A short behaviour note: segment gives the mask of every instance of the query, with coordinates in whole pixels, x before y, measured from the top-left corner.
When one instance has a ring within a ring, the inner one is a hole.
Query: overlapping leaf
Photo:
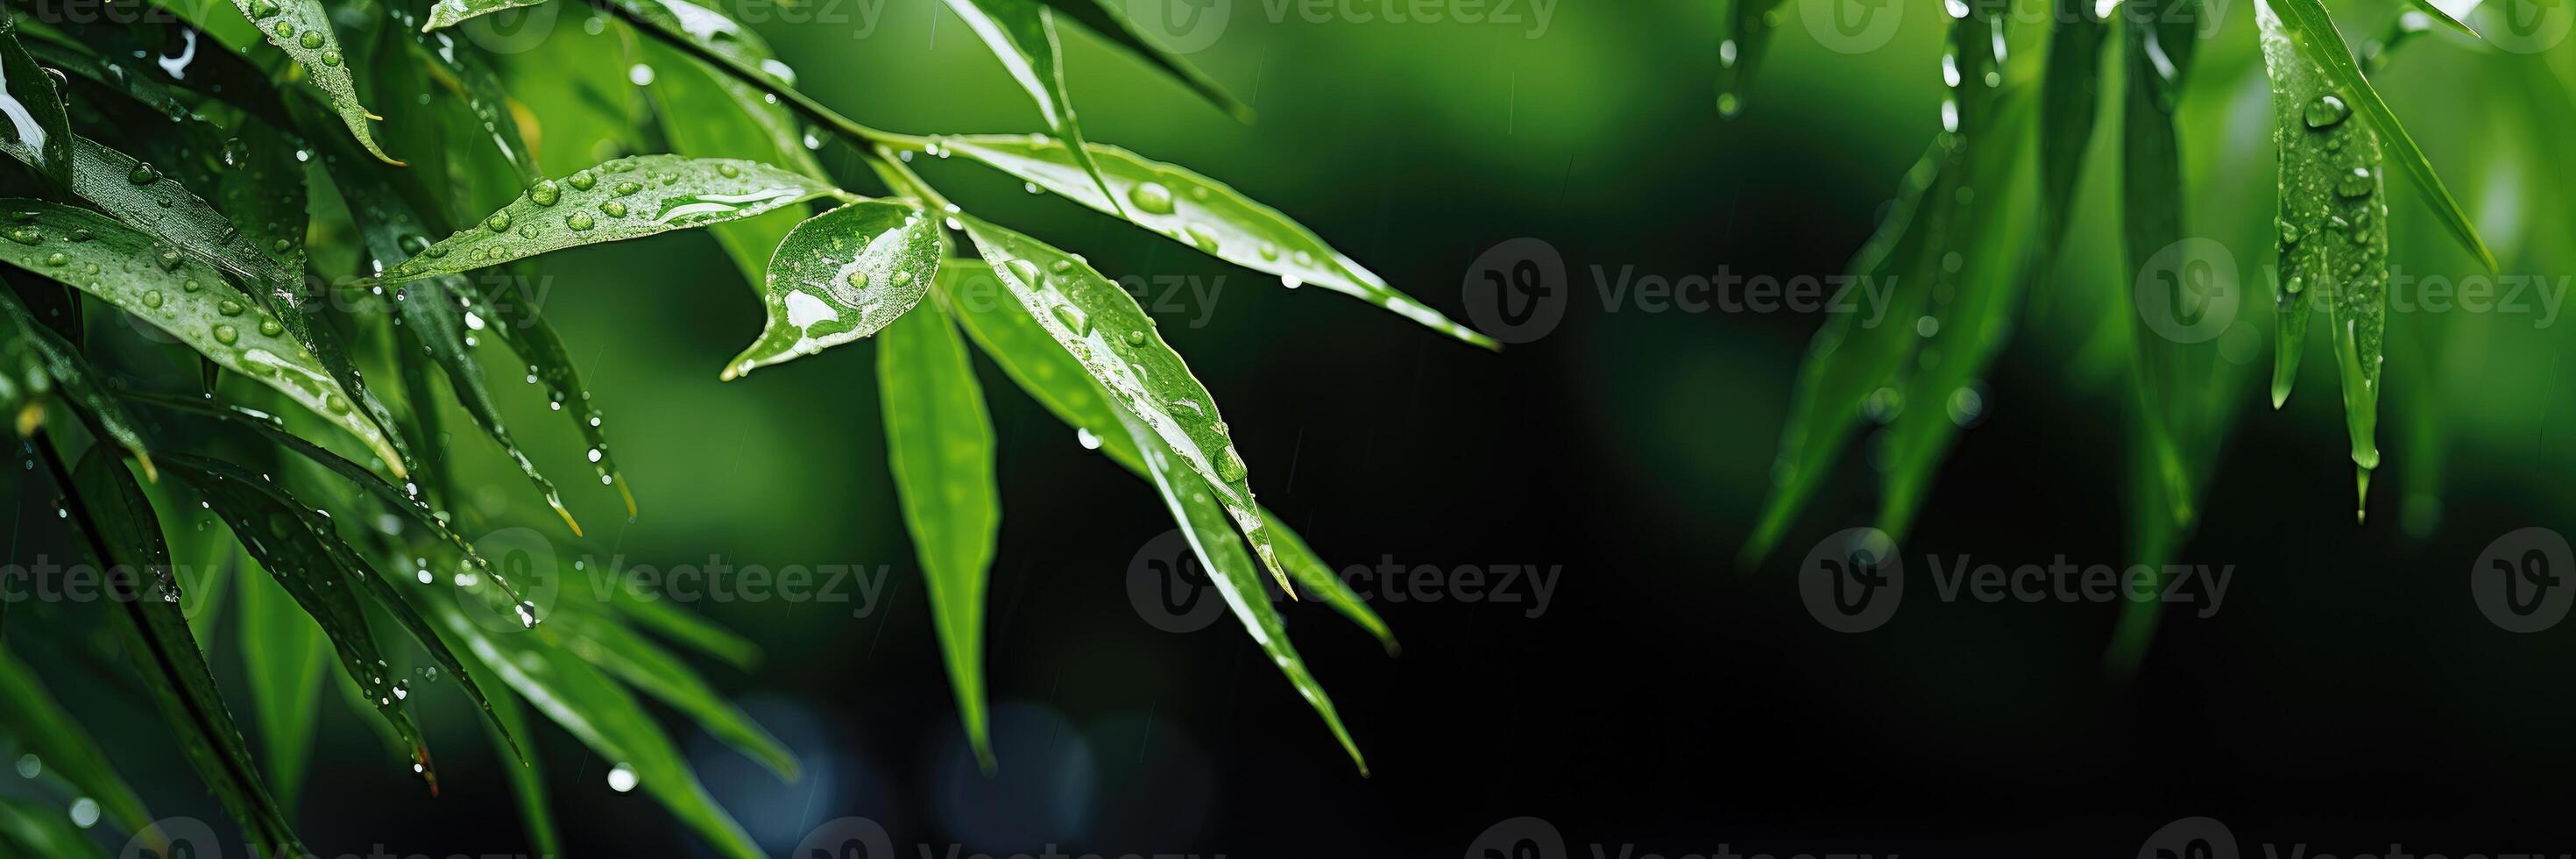
[[[1145,38],[1125,11],[1120,0],[1041,0],[1060,14],[1073,20],[1183,83],[1208,101],[1240,121],[1248,123],[1254,119],[1252,109],[1235,98],[1204,73],[1178,56],[1153,44]]]
[[[0,114],[6,114],[5,145],[23,160],[29,160],[61,187],[68,188],[73,182],[72,133],[62,94],[57,91],[54,80],[40,68],[18,38],[15,15],[0,16]]]
[[[53,331],[41,325],[7,289],[0,289],[0,408],[16,432],[23,436],[43,427],[43,400],[58,397],[68,402],[79,417],[100,438],[118,446],[151,473],[151,458],[132,419],[102,386],[78,351]]]
[[[1031,96],[1052,132],[1071,143],[1066,156],[1106,192],[1115,193],[1089,149],[1071,103],[1071,97],[1062,66],[1061,48],[1054,20],[1054,12],[1036,0],[945,0],[947,6],[968,23],[1018,84]],[[1121,207],[1114,196],[1106,198],[1113,212]]]
[[[612,160],[557,180],[542,180],[515,201],[486,217],[478,226],[462,230],[382,273],[381,280],[391,283],[465,272],[566,248],[625,240],[745,218],[838,192],[813,178],[761,164],[731,159],[646,155]]]
[[[265,41],[285,52],[307,76],[353,135],[372,155],[389,163],[401,163],[385,153],[374,139],[368,122],[381,119],[361,104],[353,79],[330,22],[330,12],[320,0],[233,0],[233,5],[256,26]]]

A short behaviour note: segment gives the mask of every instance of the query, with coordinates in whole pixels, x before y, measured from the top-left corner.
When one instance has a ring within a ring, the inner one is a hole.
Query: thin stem
[[[846,117],[793,88],[781,85],[735,58],[716,51],[695,39],[673,32],[664,24],[634,12],[614,0],[589,0],[590,5],[624,21],[745,83],[776,95],[798,112],[853,142],[868,157],[893,160],[884,153],[890,150],[925,150],[932,144],[928,138],[891,132],[864,125]]]

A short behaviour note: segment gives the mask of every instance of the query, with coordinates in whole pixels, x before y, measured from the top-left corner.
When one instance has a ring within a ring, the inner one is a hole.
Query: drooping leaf
[[[0,700],[8,700],[8,706],[0,709],[0,734],[14,738],[25,753],[34,754],[44,767],[99,804],[103,817],[128,833],[142,833],[153,819],[139,798],[76,717],[59,705],[30,667],[4,650],[0,650]]]
[[[29,161],[62,188],[70,188],[73,181],[72,134],[63,99],[52,77],[43,71],[19,40],[15,15],[0,16],[0,114],[6,114],[6,146],[23,161]]]
[[[565,248],[632,239],[743,218],[839,192],[812,178],[760,164],[732,159],[647,155],[612,160],[558,180],[542,180],[515,201],[473,226],[434,244],[380,275],[388,283],[466,272]]]
[[[2270,9],[2284,36],[2316,67],[2320,81],[2335,92],[2368,125],[2387,153],[2409,176],[2445,227],[2490,272],[2497,271],[2497,262],[2462,209],[2438,177],[2431,164],[2360,69],[2320,0],[2259,0],[2257,9]],[[2379,181],[2374,163],[2372,181]],[[2267,69],[2273,66],[2267,50]]]
[[[890,465],[925,581],[937,631],[967,735],[988,771],[994,764],[988,736],[982,656],[986,585],[998,535],[1000,513],[992,427],[964,342],[937,301],[929,301],[882,332],[876,363]]]
[[[472,351],[469,321],[482,319],[470,311],[478,298],[462,276],[446,275],[399,286],[395,302],[405,323],[404,334],[424,351],[413,359],[427,358],[443,370],[453,393],[479,428],[493,440],[577,537],[583,529],[563,503],[554,484],[521,448],[500,415],[499,406],[485,382],[484,370]]]
[[[2205,308],[2215,292],[2233,287],[2202,282],[2213,275],[2204,261],[2191,257],[2184,222],[2184,187],[2175,115],[2195,53],[2196,37],[2191,24],[2202,5],[2198,0],[2140,0],[2129,9],[2122,53],[2127,84],[2122,103],[2122,225],[2128,268],[2142,278],[2162,277],[2170,308]],[[2197,391],[2208,371],[2208,355],[2154,329],[2143,314],[2130,316],[2138,330],[2130,340],[2136,352],[2130,386],[2136,412],[2131,431],[2143,434],[2137,448],[2149,461],[2148,471],[2167,484],[2161,494],[2177,527],[2190,524],[2197,495],[2180,452],[2178,434],[2194,432],[2200,423]],[[2177,310],[2181,314],[2206,314],[2205,310]]]
[[[635,783],[726,856],[736,859],[759,859],[763,855],[736,821],[714,802],[674,745],[632,696],[602,672],[557,643],[541,640],[552,631],[543,624],[535,628],[536,635],[491,635],[448,601],[428,600],[432,617],[490,672],[519,693],[528,703],[602,757],[634,774]]]
[[[238,584],[240,643],[245,680],[250,692],[250,706],[276,797],[290,808],[296,803],[310,761],[324,678],[332,653],[321,629],[268,574],[248,570]]]
[[[1113,396],[1114,404],[1152,433],[1152,444],[1143,447],[1178,460],[1172,465],[1198,475],[1284,589],[1288,583],[1247,480],[1249,473],[1209,392],[1191,374],[1185,362],[1154,332],[1155,323],[1129,294],[1081,260],[1045,243],[962,214],[959,218],[1011,298]]]
[[[2110,23],[2093,15],[2093,0],[2054,0],[2054,15],[2041,96],[2042,224],[2052,247],[2064,233],[2084,154],[2092,139],[2097,117],[2103,49]]]
[[[529,282],[524,275],[498,279],[482,278],[475,284],[479,299],[472,311],[490,322],[483,330],[499,339],[526,364],[526,375],[543,388],[552,409],[563,412],[587,444],[586,456],[601,484],[617,489],[631,520],[637,513],[637,501],[611,451],[604,427],[606,414],[592,403],[592,391],[584,384],[563,341],[541,314],[531,296],[510,294],[511,284]]]
[[[69,284],[167,332],[218,365],[274,389],[352,435],[398,471],[401,459],[376,424],[352,407],[349,395],[314,355],[289,336],[284,321],[236,290],[214,268],[155,244],[148,235],[94,213],[40,200],[0,200],[16,221],[2,228],[8,241],[0,242],[0,262]]]
[[[1235,98],[1204,73],[1178,56],[1151,43],[1139,31],[1119,0],[1041,0],[1060,14],[1069,18],[1183,83],[1211,103],[1243,123],[1251,123],[1255,117],[1252,109]]]
[[[37,321],[7,289],[0,289],[0,414],[21,437],[43,427],[45,399],[61,397],[96,436],[118,446],[145,468],[148,475],[154,472],[152,460],[132,419],[103,387],[75,348]]]
[[[726,700],[679,659],[656,644],[606,617],[566,613],[560,614],[559,631],[569,649],[589,663],[688,716],[715,737],[762,764],[783,779],[794,780],[799,776],[795,757],[775,737]]]
[[[730,380],[759,367],[777,364],[874,334],[916,307],[940,266],[941,245],[938,223],[915,205],[903,201],[873,200],[844,205],[795,226],[767,265],[763,300],[769,317],[758,340],[727,364],[721,377]]]
[[[1066,155],[1106,193],[1116,195],[1090,151],[1074,111],[1062,64],[1061,48],[1054,22],[1054,12],[1036,0],[944,0],[945,4],[969,25],[1015,80],[1034,100],[1040,113],[1055,135],[1072,143]],[[1105,198],[1114,213],[1123,207],[1113,195]]]
[[[194,770],[255,847],[270,855],[307,855],[286,815],[267,791],[180,608],[181,599],[169,574],[168,555],[150,506],[130,474],[112,460],[91,453],[76,472],[65,466],[48,442],[33,445],[59,487],[77,488],[66,507],[66,519],[78,530],[101,568],[119,565],[145,572],[144,593],[137,599],[116,601],[119,635],[153,699]]]
[[[1054,342],[1051,334],[1016,305],[1002,303],[997,294],[1003,289],[990,266],[980,260],[945,260],[938,281],[940,290],[950,297],[948,306],[982,352],[993,359],[1019,387],[1118,464],[1141,477],[1148,477],[1137,443],[1126,434],[1105,392],[1074,357]],[[1261,514],[1274,533],[1275,546],[1294,583],[1370,632],[1392,653],[1398,646],[1387,626],[1357,593],[1270,510]]]
[[[1258,645],[1317,713],[1364,774],[1367,766],[1330,700],[1289,641],[1276,606],[1270,602],[1256,566],[1228,523],[1233,514],[1211,491],[1204,477],[1178,463],[1155,418],[1116,410],[1089,369],[1063,346],[1056,325],[1041,324],[1045,312],[1033,316],[1016,304],[984,299],[975,286],[975,279],[997,279],[994,270],[953,264],[943,272],[942,289],[953,297],[947,304],[979,345],[1028,391],[1064,419],[1087,431],[1105,421],[1102,449],[1128,464],[1155,486],[1224,600]],[[1376,632],[1384,628],[1353,595],[1335,605]],[[1282,538],[1283,550],[1302,548],[1302,543]],[[1316,589],[1328,599],[1338,599],[1331,590]]]
[[[1759,64],[1764,57],[1782,0],[1722,0],[1720,18],[1722,33],[1718,48],[1717,105],[1722,117],[1731,118],[1740,115],[1748,91]]]
[[[547,781],[544,768],[532,762],[504,768],[509,776],[513,796],[529,839],[534,856],[563,856],[546,789]],[[497,754],[506,758],[514,753],[511,737],[536,737],[528,728],[522,704],[513,694],[492,697],[495,719],[486,724],[486,731]],[[510,688],[478,658],[464,661],[466,672],[476,684],[488,689]]]
[[[1369,270],[1330,247],[1316,234],[1274,209],[1247,198],[1229,186],[1183,168],[1146,159],[1124,149],[1103,145],[1088,146],[1103,183],[1126,204],[1114,205],[1083,166],[1073,162],[1072,148],[1062,142],[1009,135],[937,137],[943,151],[951,151],[1229,262],[1280,277],[1284,285],[1316,284],[1360,299],[1468,343],[1497,349],[1494,341],[1399,292]]]
[[[2354,114],[2373,116],[2368,108],[2349,105],[2346,94],[2372,106],[2379,102],[2364,83],[2359,91],[2304,44],[2322,37],[2303,35],[2295,17],[2306,0],[2263,0],[2257,8],[2266,68],[2271,81],[2279,158],[2279,337],[2273,393],[2276,408],[2288,395],[2312,308],[2322,306],[2339,372],[2358,489],[2356,516],[2366,510],[2369,476],[2380,460],[2375,438],[2388,278],[2386,205],[2381,144],[2388,144],[2400,163],[2422,159],[2393,123],[2353,122]]]
[[[378,147],[368,122],[382,119],[360,103],[353,79],[330,22],[330,12],[320,0],[233,0],[233,5],[255,25],[265,41],[285,52],[307,76],[353,135],[372,155],[388,163],[401,164]]]

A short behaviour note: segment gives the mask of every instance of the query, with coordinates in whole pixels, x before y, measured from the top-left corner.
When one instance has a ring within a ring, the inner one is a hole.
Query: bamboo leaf
[[[988,772],[994,765],[988,734],[983,663],[983,633],[988,575],[998,536],[1000,509],[991,423],[965,345],[938,302],[932,300],[883,331],[877,365],[890,465],[924,576],[937,631],[967,735]]]
[[[839,192],[811,178],[765,165],[730,159],[645,155],[612,160],[557,180],[545,180],[474,227],[462,230],[384,272],[380,279],[389,283],[460,273],[567,248],[625,240],[740,219]]]
[[[1252,109],[1235,98],[1211,78],[1178,56],[1155,45],[1143,37],[1118,0],[1041,0],[1058,13],[1069,18],[1181,82],[1213,104],[1241,122],[1250,123],[1255,119]]]
[[[1172,457],[1174,466],[1198,475],[1284,589],[1289,585],[1248,483],[1248,471],[1210,394],[1191,374],[1185,362],[1153,330],[1155,324],[1129,294],[1081,260],[1039,241],[962,214],[959,218],[1009,295],[1068,353],[1076,358],[1089,376],[1113,394],[1113,403],[1152,432],[1152,443],[1139,448]]]
[[[2433,0],[2410,0],[2411,4],[2430,17],[2466,35],[2483,40],[2484,36],[2458,16],[2445,9]],[[2481,0],[2466,0],[2461,3],[2463,16],[2475,8]]]
[[[16,738],[25,752],[37,756],[43,766],[98,803],[105,818],[128,833],[143,833],[153,819],[139,798],[74,715],[59,705],[30,667],[4,650],[0,650],[0,698],[10,703],[0,710],[0,733]]]
[[[953,265],[943,272],[942,287],[951,297],[947,304],[980,346],[1033,395],[1067,421],[1087,431],[1105,420],[1102,449],[1132,467],[1156,487],[1229,607],[1265,653],[1317,713],[1364,774],[1367,766],[1330,700],[1289,641],[1276,606],[1270,602],[1256,567],[1228,522],[1235,515],[1209,490],[1204,478],[1176,461],[1154,420],[1111,409],[1105,389],[1088,376],[1090,372],[1061,345],[1058,332],[1018,306],[990,300],[974,285],[979,278],[998,279],[991,269]],[[1353,595],[1344,613],[1368,613]],[[1283,546],[1302,549],[1302,543],[1283,538]],[[1384,625],[1365,622],[1374,632]]]
[[[2361,71],[2320,0],[2259,0],[2257,9],[2269,9],[2282,32],[2319,71],[2319,76],[2366,122],[2392,159],[2404,170],[2447,229],[2492,274],[2499,266],[2461,207],[2440,180],[2429,161]],[[2267,70],[2274,65],[2267,50]]]
[[[477,286],[480,296],[472,311],[489,321],[484,330],[501,340],[526,364],[527,374],[543,389],[553,409],[564,412],[587,445],[586,455],[601,483],[618,490],[631,520],[637,513],[637,502],[611,451],[604,427],[605,413],[592,404],[591,390],[584,384],[563,341],[527,296],[503,296],[510,283],[526,282],[516,277],[504,279],[481,278]]]
[[[250,704],[276,796],[285,806],[295,806],[310,761],[325,674],[332,654],[321,628],[266,574],[245,574],[239,582],[239,634],[245,680],[250,691]]]
[[[0,19],[0,102],[0,110],[8,119],[6,146],[28,161],[66,190],[73,185],[72,133],[62,94],[58,92],[53,78],[42,70],[19,40],[15,14]]]
[[[2357,518],[2365,512],[2370,473],[2380,462],[2375,436],[2386,307],[2387,217],[2381,144],[2388,144],[2400,163],[2421,159],[2392,124],[2350,122],[2356,109],[2344,100],[2348,94],[2375,105],[2377,96],[2364,94],[2307,46],[2317,35],[2299,36],[2301,0],[2266,0],[2257,6],[2265,63],[2271,82],[2279,152],[2280,312],[2273,395],[2276,407],[2287,397],[2311,312],[2322,306],[2339,372],[2357,482]]]
[[[428,18],[421,31],[428,32],[452,26],[474,17],[515,8],[539,5],[550,0],[439,0],[431,6]]]
[[[530,840],[533,856],[562,856],[560,838],[553,820],[544,768],[531,761],[522,765],[506,767],[515,801]],[[534,737],[527,727],[526,717],[519,701],[512,694],[492,697],[495,719],[485,725],[497,753],[506,758],[515,752],[511,737]],[[478,659],[464,661],[466,672],[476,684],[489,689],[507,688],[506,684]]]
[[[1146,159],[1124,149],[1103,145],[1087,146],[1101,178],[1095,181],[1074,159],[1072,147],[1051,140],[1007,135],[937,137],[942,152],[953,152],[1226,261],[1282,278],[1283,285],[1317,284],[1376,305],[1462,341],[1492,349],[1499,346],[1490,338],[1454,321],[1389,286],[1383,279],[1326,244],[1320,237],[1278,211],[1246,197],[1229,186],[1183,168]],[[1114,204],[1098,182],[1127,202],[1123,207]]]
[[[2054,0],[2055,14],[2041,94],[2042,224],[2052,246],[2064,235],[2084,153],[2090,144],[2097,118],[2103,50],[2110,23],[2093,15],[2093,0]]]
[[[629,685],[678,710],[720,740],[758,762],[783,779],[793,781],[799,776],[796,760],[781,742],[704,682],[690,667],[656,644],[607,618],[567,613],[561,628],[568,648],[588,662]]]
[[[357,438],[398,472],[401,459],[376,424],[355,409],[347,392],[315,356],[287,334],[285,322],[230,286],[216,270],[154,243],[147,235],[95,213],[51,203],[24,199],[0,201],[16,221],[4,228],[7,242],[0,242],[0,261],[81,289],[172,335],[216,364],[273,389]]]
[[[815,158],[802,120],[767,89],[753,86],[660,41],[643,43],[644,60],[658,71],[645,89],[661,115],[661,126],[673,152],[684,155],[744,158],[778,165],[828,183],[829,178]],[[684,36],[756,73],[767,85],[782,89],[794,86],[792,73],[757,34],[715,10],[684,0],[637,1],[624,5],[660,32]],[[801,220],[801,212],[782,211],[710,227],[710,231],[744,273],[746,284],[760,284],[772,253]]]
[[[1104,191],[1116,195],[1092,154],[1076,117],[1062,67],[1061,51],[1052,11],[1037,0],[944,0],[947,6],[972,28],[1015,80],[1032,98],[1055,135],[1072,143],[1067,156]],[[1107,197],[1111,212],[1117,212],[1123,207],[1114,196]]]
[[[383,119],[362,105],[330,21],[330,11],[318,0],[233,0],[233,5],[256,26],[264,40],[283,51],[307,75],[351,133],[375,157],[391,164],[402,164],[383,151],[373,138],[368,122]]]
[[[941,245],[937,222],[910,202],[875,200],[844,205],[797,225],[778,246],[766,269],[764,299],[768,317],[763,332],[753,344],[727,364],[721,376],[728,381],[761,366],[777,364],[874,334],[916,307],[940,265]]]

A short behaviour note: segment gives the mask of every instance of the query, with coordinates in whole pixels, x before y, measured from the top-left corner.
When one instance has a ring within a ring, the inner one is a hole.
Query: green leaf
[[[2064,236],[2084,154],[2090,144],[2097,118],[2103,48],[2110,24],[2092,14],[2094,0],[2054,0],[2055,13],[2041,94],[2042,223],[2052,247]]]
[[[330,23],[330,12],[320,0],[233,0],[233,5],[256,26],[264,40],[282,50],[308,76],[352,134],[374,156],[390,164],[402,164],[384,152],[373,138],[368,122],[382,119],[361,104],[352,78]]]
[[[1463,341],[1488,348],[1498,348],[1494,341],[1393,289],[1384,280],[1326,244],[1319,236],[1276,210],[1248,198],[1222,183],[1174,165],[1152,161],[1120,148],[1103,145],[1087,146],[1101,178],[1098,185],[1088,177],[1092,167],[1075,164],[1072,147],[1054,141],[1011,135],[937,137],[941,151],[965,156],[1102,212],[1119,216],[1141,227],[1228,262],[1280,277],[1284,285],[1316,284],[1360,299]],[[1127,204],[1119,207],[1100,189],[1103,183]]]
[[[992,426],[964,343],[937,301],[930,301],[883,331],[876,364],[890,465],[900,495],[905,520],[922,567],[938,636],[968,737],[988,772],[994,764],[987,731],[983,639],[988,574],[998,536],[1000,513]]]
[[[65,467],[49,443],[33,444],[58,484],[71,496],[66,513],[102,567],[121,565],[146,572],[145,593],[138,599],[116,601],[120,635],[150,694],[199,777],[256,848],[270,855],[307,855],[286,815],[267,791],[187,623],[152,508],[129,473],[112,460],[93,454],[85,458],[77,472]]]
[[[19,40],[15,14],[0,19],[0,113],[7,114],[6,142],[0,142],[24,160],[28,160],[61,187],[70,188],[73,182],[72,133],[62,94],[57,91],[53,78],[41,69]]]
[[[809,147],[805,125],[790,107],[767,89],[747,83],[677,47],[648,40],[642,46],[643,60],[657,71],[645,90],[658,111],[665,139],[676,154],[741,158],[775,164],[828,183],[829,179]],[[646,25],[673,38],[683,37],[751,72],[770,88],[783,89],[793,86],[792,73],[757,34],[715,10],[682,0],[638,0],[623,6],[646,20]],[[801,220],[800,212],[782,211],[710,227],[710,231],[744,273],[746,284],[759,284],[773,252]]]
[[[2199,0],[2137,0],[2125,31],[2123,58],[2127,86],[2122,105],[2122,225],[2128,270],[2142,278],[2170,274],[2173,306],[2182,307],[2189,291],[2210,287],[2189,281],[2207,267],[2188,255],[2178,265],[2159,262],[2159,254],[2184,253],[2184,184],[2175,116],[2197,41],[2190,22],[2198,19]],[[2166,484],[2160,495],[2176,528],[2189,525],[2198,496],[2176,435],[2196,431],[2201,424],[2198,393],[2207,374],[2206,356],[2148,327],[2143,315],[2132,314],[2134,360],[2130,386],[2136,412],[2131,430],[2142,435],[2136,443],[2149,465],[2144,469]],[[2179,25],[2141,23],[2181,21]]]
[[[75,825],[66,813],[31,801],[13,798],[0,798],[0,854],[57,859],[105,859],[106,855],[85,831]]]
[[[1720,17],[1722,32],[1718,53],[1720,63],[1717,79],[1717,105],[1722,117],[1733,118],[1741,114],[1743,103],[1759,64],[1767,52],[1767,44],[1775,26],[1781,0],[1725,0]]]
[[[2319,77],[2360,115],[2387,149],[2389,157],[2402,167],[2448,230],[2490,273],[2498,270],[2497,262],[2460,206],[2440,180],[2429,161],[2356,64],[2351,53],[2320,0],[2258,0],[2258,10],[2270,10],[2279,29],[2318,70]],[[2267,49],[2267,69],[2275,66]],[[2376,164],[2372,181],[2378,181]]]
[[[1106,391],[1091,379],[1081,363],[1055,343],[1050,333],[1015,304],[1003,304],[997,297],[1003,288],[989,265],[977,260],[945,260],[938,281],[940,291],[949,297],[947,305],[984,354],[992,358],[1019,387],[1089,441],[1097,441],[1103,454],[1139,477],[1147,477],[1143,457],[1107,400]],[[1293,582],[1370,632],[1392,653],[1398,646],[1386,624],[1355,591],[1272,512],[1265,509],[1262,518],[1274,531],[1274,544]]]
[[[768,166],[734,159],[649,155],[614,159],[559,180],[544,180],[476,226],[457,233],[382,273],[381,280],[390,283],[470,271],[557,250],[637,238],[745,218],[839,191],[812,178]]]
[[[43,766],[98,803],[105,818],[128,833],[142,833],[153,819],[135,792],[115,770],[103,751],[82,727],[79,719],[58,704],[31,668],[8,653],[0,649],[0,698],[10,703],[0,710],[0,733],[17,739],[24,751],[37,757]]]
[[[1177,464],[1154,420],[1111,409],[1105,389],[1089,377],[1090,370],[1060,345],[1056,326],[1044,324],[1017,306],[993,300],[980,284],[999,280],[991,269],[951,263],[943,272],[941,287],[959,320],[980,346],[1025,389],[1069,423],[1098,435],[1103,449],[1155,485],[1222,596],[1256,642],[1321,718],[1364,774],[1367,766],[1330,700],[1288,640],[1281,617],[1264,590],[1259,573],[1228,523],[1234,513],[1210,493],[1203,477]],[[1306,581],[1304,563],[1291,563],[1291,570],[1301,572],[1300,580],[1334,603],[1375,632],[1384,628],[1345,586],[1336,593]],[[1282,534],[1281,552],[1296,553],[1304,544]],[[1338,582],[1318,560],[1311,567]]]
[[[715,737],[762,764],[783,779],[794,781],[799,775],[795,757],[776,738],[704,682],[692,669],[660,646],[607,618],[566,612],[559,631],[565,637],[565,646],[588,662],[681,712]]]
[[[319,626],[266,574],[244,574],[239,581],[239,635],[245,679],[270,778],[280,803],[294,807],[310,760],[324,676],[331,657],[329,646]]]
[[[466,20],[483,15],[515,8],[539,5],[551,0],[439,0],[430,7],[428,19],[422,28],[422,33],[452,26]]]
[[[2480,39],[2485,38],[2462,19],[2454,15],[2432,0],[2409,0],[2413,5],[2435,20],[2439,21],[2464,34]],[[2463,13],[2478,6],[2479,0],[2466,0]]]
[[[25,435],[43,426],[43,401],[57,397],[66,402],[97,436],[118,446],[145,468],[147,475],[156,473],[136,426],[121,405],[94,380],[94,374],[76,348],[37,321],[9,290],[0,289],[0,410],[19,434]]]
[[[721,377],[730,380],[759,367],[777,364],[874,334],[916,307],[940,266],[941,246],[938,222],[909,202],[873,200],[844,205],[795,226],[767,265],[764,298],[768,318],[760,338],[726,365]]]
[[[1115,194],[1092,155],[1077,120],[1062,67],[1061,51],[1052,11],[1035,0],[943,0],[980,37],[1017,83],[1034,99],[1042,117],[1057,136],[1073,143],[1068,155],[1102,190]],[[1107,198],[1114,213],[1122,207],[1113,196]]]
[[[2357,517],[2365,510],[2370,473],[2380,462],[2375,436],[2386,307],[2387,212],[2380,145],[2388,143],[2400,163],[2421,159],[2394,124],[2354,123],[2343,98],[2355,88],[2303,44],[2295,18],[2303,3],[2264,1],[2257,8],[2266,68],[2271,81],[2279,151],[2279,326],[2273,394],[2276,407],[2287,398],[2311,312],[2321,305],[2338,365],[2358,490]],[[2376,95],[2362,95],[2361,102],[2376,105]]]
[[[1250,123],[1255,119],[1252,109],[1235,98],[1208,76],[1176,55],[1157,46],[1144,38],[1124,9],[1120,0],[1041,0],[1048,6],[1180,81],[1211,103],[1241,122]]]
[[[518,766],[506,766],[514,798],[529,838],[532,854],[538,856],[563,856],[547,793],[545,770],[532,761]],[[495,719],[485,725],[497,755],[507,758],[517,752],[510,737],[535,737],[528,728],[521,703],[511,694],[492,697]],[[477,658],[464,663],[467,675],[478,685],[493,689],[507,688],[505,683]]]
[[[450,602],[431,600],[430,609],[437,622],[493,674],[514,689],[534,707],[602,757],[633,772],[638,785],[728,857],[758,859],[763,855],[732,817],[713,801],[673,744],[631,695],[608,677],[557,642],[544,640],[551,628],[540,624],[533,635],[489,635]]]
[[[473,311],[491,322],[483,329],[505,343],[526,365],[527,372],[544,391],[553,409],[564,413],[588,445],[586,455],[601,483],[618,490],[630,520],[638,513],[635,497],[612,455],[604,428],[605,414],[593,404],[591,391],[583,382],[563,341],[540,313],[535,303],[524,296],[504,296],[511,282],[526,280],[483,278],[476,287],[480,295]]]
[[[1199,476],[1283,588],[1289,585],[1248,483],[1248,472],[1210,393],[1191,374],[1185,362],[1154,332],[1155,323],[1124,290],[1081,260],[1044,243],[962,214],[960,220],[1008,293],[1096,381],[1112,393],[1116,406],[1151,430],[1153,443],[1141,448],[1179,460],[1175,465]]]
[[[474,356],[467,331],[469,316],[479,297],[461,276],[447,275],[400,286],[394,301],[404,321],[404,342],[418,344],[424,356],[443,370],[452,391],[479,428],[501,448],[503,453],[533,485],[550,508],[560,516],[575,536],[582,535],[582,528],[563,503],[554,485],[521,449],[500,414],[498,404],[487,386],[481,364]]]
[[[398,472],[401,459],[376,424],[352,407],[349,395],[315,356],[287,334],[285,322],[230,286],[214,269],[155,244],[149,236],[95,213],[43,201],[0,200],[16,221],[0,229],[8,240],[0,243],[0,261],[81,289],[170,334],[216,364],[269,387],[354,436]]]

